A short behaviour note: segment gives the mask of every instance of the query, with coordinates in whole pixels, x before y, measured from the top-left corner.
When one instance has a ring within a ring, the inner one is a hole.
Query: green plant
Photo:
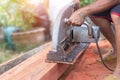
[[[80,0],[80,6],[82,7],[87,5],[93,3],[94,0]]]
[[[34,12],[34,7],[28,3],[28,0],[0,0],[0,26],[16,26],[22,28],[24,30],[26,30],[30,28],[34,22],[34,15],[35,17]]]

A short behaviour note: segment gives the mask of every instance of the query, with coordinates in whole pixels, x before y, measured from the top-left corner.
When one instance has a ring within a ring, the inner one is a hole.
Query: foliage
[[[7,49],[7,45],[5,41],[0,41],[0,64],[11,59],[16,57],[20,55],[21,54],[25,53],[27,51],[32,49],[36,47],[36,45],[28,46],[29,47],[24,47],[24,44],[23,47],[18,47],[17,50],[14,51]]]
[[[25,30],[31,27],[34,22],[34,14],[33,9],[34,11],[32,4],[31,6],[28,2],[28,0],[0,0],[0,26],[16,26],[21,28]]]
[[[10,58],[9,53],[8,56],[5,52],[6,43],[2,41],[0,41],[0,45],[1,43],[0,48],[0,62],[1,64],[4,60],[5,61]],[[6,58],[6,56],[7,56],[7,57]]]
[[[82,7],[87,5],[93,3],[94,0],[80,0],[80,6]]]

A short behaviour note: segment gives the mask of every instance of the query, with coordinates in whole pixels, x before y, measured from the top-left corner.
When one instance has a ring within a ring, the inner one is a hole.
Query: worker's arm
[[[89,15],[92,14],[100,12],[106,10],[115,5],[119,3],[120,1],[118,0],[98,0],[96,1],[92,4],[89,5],[82,8],[81,8],[73,13],[69,19],[71,22],[72,23],[76,25],[78,25],[82,24],[83,20],[84,22],[84,17]]]
[[[113,6],[117,4],[118,4],[119,0],[98,0],[96,1],[92,4],[87,6],[80,9],[79,9],[81,13],[82,13],[86,16],[90,14],[97,13],[105,10],[108,9]]]

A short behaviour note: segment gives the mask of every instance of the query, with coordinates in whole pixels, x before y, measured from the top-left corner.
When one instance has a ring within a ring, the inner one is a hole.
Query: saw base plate
[[[77,47],[64,57],[64,56],[60,54],[63,54],[59,52],[61,51],[53,52],[55,51],[50,51],[47,55],[47,59],[44,61],[51,63],[56,63],[69,64],[74,64],[76,61],[80,56],[81,54],[82,56],[82,54],[87,48],[90,43],[79,43]]]

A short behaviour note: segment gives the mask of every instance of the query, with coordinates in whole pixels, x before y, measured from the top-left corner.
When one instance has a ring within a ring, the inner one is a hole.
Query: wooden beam
[[[62,74],[69,66],[69,65],[60,64],[52,63],[47,63],[45,62],[46,56],[46,55],[51,48],[51,43],[49,43],[49,44],[46,48],[39,52],[35,54],[29,58],[22,62],[16,66],[12,68],[6,72],[1,75],[0,76],[0,80],[57,80]]]
[[[13,67],[4,73],[0,75],[0,80],[58,80],[58,79],[67,69],[70,65],[65,64],[49,63],[45,62],[46,56],[46,55],[51,49],[51,43],[48,43],[46,47],[45,47],[40,51],[35,54],[19,64]],[[82,53],[83,53],[83,51],[79,52]]]
[[[40,46],[29,51],[11,60],[3,63],[1,64],[0,65],[0,75],[7,71],[15,66],[19,64],[25,60],[32,56],[38,52],[39,52],[44,48],[49,45],[47,44],[43,44],[45,45]]]

